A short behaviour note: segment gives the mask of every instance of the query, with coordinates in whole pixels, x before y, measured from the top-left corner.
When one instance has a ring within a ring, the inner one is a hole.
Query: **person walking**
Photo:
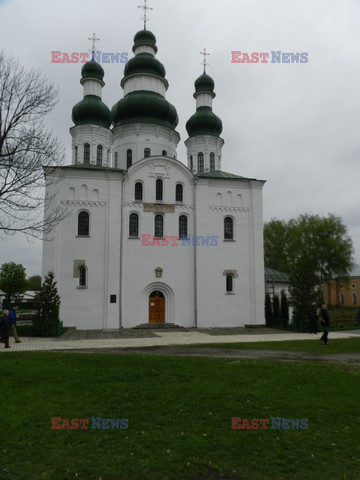
[[[1,342],[5,342],[5,348],[10,348],[9,343],[9,334],[8,317],[9,311],[5,309],[1,315],[0,320],[0,326]]]
[[[319,313],[319,318],[324,332],[320,340],[323,345],[328,345],[328,336],[330,324],[330,320],[329,315],[327,309],[327,305],[323,304],[321,309]]]
[[[21,343],[21,341],[18,336],[16,328],[17,314],[18,305],[14,305],[11,309],[10,307],[8,318],[8,322],[10,327],[10,329],[14,337],[16,343]]]

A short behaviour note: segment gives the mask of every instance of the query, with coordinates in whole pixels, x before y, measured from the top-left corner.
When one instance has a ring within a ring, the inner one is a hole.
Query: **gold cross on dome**
[[[92,52],[96,52],[96,41],[99,41],[100,39],[101,38],[97,38],[95,33],[93,33],[93,36],[88,38],[88,40],[92,41],[93,43],[91,50]]]
[[[144,17],[142,18],[144,21],[144,30],[146,30],[146,26],[148,20],[149,21],[147,14],[147,13],[149,10],[153,10],[153,8],[148,6],[147,4],[147,0],[144,0],[144,5],[138,6],[138,8],[140,8],[144,10]]]
[[[204,49],[201,53],[200,51],[200,55],[203,55],[204,57],[203,62],[202,60],[202,64],[204,67],[204,71],[205,73],[206,66],[209,65],[206,60],[206,56],[211,55],[208,53],[207,52],[205,47]]]

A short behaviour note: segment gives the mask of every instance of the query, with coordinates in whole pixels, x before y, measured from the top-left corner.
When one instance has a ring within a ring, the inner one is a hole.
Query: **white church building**
[[[102,101],[104,70],[94,59],[83,65],[81,81],[84,97],[72,110],[72,160],[70,165],[47,169],[47,195],[53,199],[46,216],[53,206],[62,206],[69,214],[47,236],[43,244],[43,276],[53,271],[61,299],[60,317],[65,326],[74,326],[80,329],[111,329],[128,328],[146,324],[173,324],[185,327],[233,327],[248,324],[264,324],[264,287],[262,193],[264,181],[239,176],[222,171],[222,121],[213,113],[214,81],[204,72],[195,82],[196,113],[185,123],[188,134],[186,163],[177,158],[177,146],[181,138],[176,130],[178,119],[176,108],[166,100],[167,83],[164,66],[156,58],[157,49],[155,36],[145,28],[134,36],[133,57],[126,64],[122,81],[123,97],[110,110]]]

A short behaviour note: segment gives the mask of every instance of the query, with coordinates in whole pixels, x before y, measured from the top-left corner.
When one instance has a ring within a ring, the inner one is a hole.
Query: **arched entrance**
[[[161,324],[165,323],[165,297],[163,293],[157,290],[155,290],[150,294],[149,299],[149,324]]]

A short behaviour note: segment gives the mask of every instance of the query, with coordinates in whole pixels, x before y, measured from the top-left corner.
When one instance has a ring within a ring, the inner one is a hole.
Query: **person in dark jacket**
[[[330,320],[329,315],[327,311],[327,305],[323,304],[321,309],[319,313],[319,318],[324,332],[320,340],[323,345],[328,345],[328,336],[330,324]]]
[[[14,305],[11,309],[10,307],[8,318],[8,323],[11,331],[14,337],[16,343],[21,343],[21,341],[18,336],[16,328],[17,314],[17,305]]]
[[[0,329],[1,339],[5,344],[5,348],[10,348],[9,343],[9,335],[8,316],[9,312],[8,310],[4,310],[0,318]]]

